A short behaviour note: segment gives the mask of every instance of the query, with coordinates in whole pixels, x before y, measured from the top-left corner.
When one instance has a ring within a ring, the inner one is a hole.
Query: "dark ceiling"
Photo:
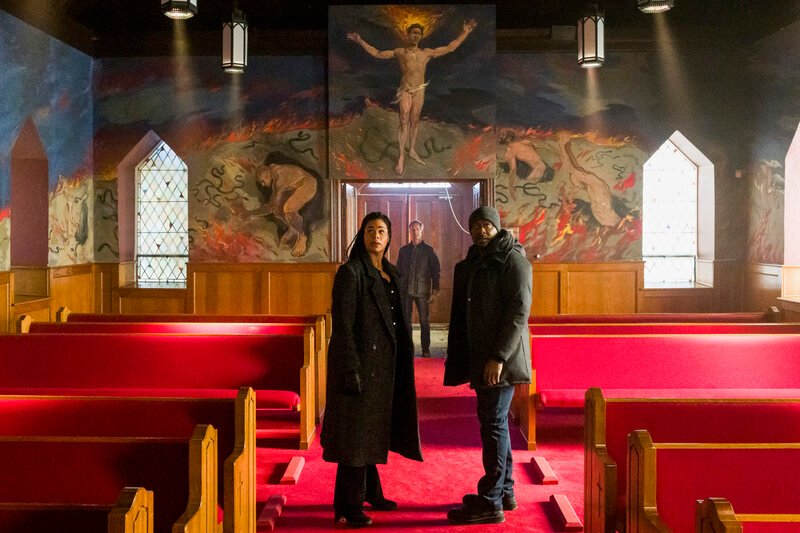
[[[160,0],[0,0],[0,8],[95,57],[171,55],[173,22],[160,13]],[[800,17],[800,0],[675,0],[675,7],[666,14],[670,25],[679,36],[692,43],[713,39],[728,39],[740,45],[781,29]],[[238,0],[249,22],[251,54],[325,54],[328,3],[260,0]],[[553,43],[550,32],[551,26],[572,26],[589,3],[584,0],[507,0],[496,2],[497,18],[498,50],[553,49],[573,46],[562,41]],[[637,8],[637,0],[599,0],[598,4],[606,13],[607,47],[647,47],[652,41],[653,16],[641,13]],[[199,13],[186,23],[192,50],[199,55],[218,54],[219,34],[222,21],[230,15],[233,0],[198,0]],[[333,3],[354,5],[380,3],[350,1]],[[393,2],[399,4],[419,4],[423,2]],[[488,2],[449,2],[483,4]]]

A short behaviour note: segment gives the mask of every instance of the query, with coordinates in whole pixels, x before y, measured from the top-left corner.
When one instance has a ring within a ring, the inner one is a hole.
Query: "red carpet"
[[[422,443],[425,460],[422,464],[390,453],[388,465],[379,465],[385,496],[398,502],[399,510],[392,512],[371,512],[366,505],[365,512],[373,518],[373,526],[368,531],[475,531],[491,528],[496,531],[558,531],[548,501],[552,494],[566,494],[579,517],[583,517],[582,480],[583,472],[582,415],[574,412],[550,413],[540,419],[540,446],[535,452],[525,450],[517,427],[512,424],[511,431],[514,450],[516,491],[520,509],[506,513],[505,524],[486,526],[452,526],[446,521],[446,511],[459,505],[463,494],[476,491],[476,484],[482,472],[474,393],[465,386],[455,388],[442,386],[443,358],[424,359],[416,358],[416,374]],[[272,494],[285,494],[287,501],[283,513],[276,523],[276,531],[321,531],[334,529],[332,501],[336,465],[322,462],[318,438],[308,451],[268,448],[258,448],[258,501],[263,502]],[[538,485],[529,461],[534,454],[544,456],[559,479],[558,485]],[[282,469],[296,455],[304,456],[306,463],[297,485],[278,485]]]

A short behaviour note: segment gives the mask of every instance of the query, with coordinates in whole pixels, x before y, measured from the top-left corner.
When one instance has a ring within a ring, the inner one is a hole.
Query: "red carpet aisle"
[[[399,510],[387,513],[365,511],[375,521],[369,531],[476,531],[490,528],[495,531],[557,531],[549,501],[551,494],[566,494],[580,518],[583,514],[582,487],[583,460],[581,414],[554,415],[542,420],[542,442],[535,452],[524,450],[516,426],[511,428],[515,465],[516,495],[520,505],[518,510],[506,513],[505,524],[486,526],[451,526],[446,519],[446,512],[459,504],[463,494],[474,491],[482,471],[478,427],[475,417],[475,395],[466,386],[455,388],[441,386],[444,360],[416,358],[416,373],[424,463],[417,463],[390,453],[389,464],[379,466],[386,496],[398,502]],[[298,451],[269,448],[258,448],[258,501],[263,502],[272,494],[285,494],[287,501],[283,513],[277,521],[275,531],[324,531],[334,529],[332,502],[336,464],[323,463],[318,438],[310,450]],[[529,462],[534,455],[544,455],[560,481],[557,485],[538,485]],[[282,470],[292,457],[302,455],[306,461],[298,485],[278,485]]]

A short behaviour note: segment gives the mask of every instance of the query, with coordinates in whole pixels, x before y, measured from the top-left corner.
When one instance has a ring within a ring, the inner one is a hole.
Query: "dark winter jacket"
[[[468,382],[472,388],[484,388],[483,372],[486,361],[492,359],[504,362],[498,387],[531,382],[530,337],[527,323],[532,300],[532,268],[519,242],[507,230],[500,230],[484,249],[474,245],[470,248],[466,258],[455,266],[452,302],[444,385],[459,385]]]
[[[430,297],[432,290],[440,289],[440,262],[433,248],[423,241],[416,246],[416,255],[414,255],[415,244],[409,243],[400,248],[398,255],[397,268],[400,273],[401,279],[400,287],[404,294],[419,297]]]
[[[416,460],[422,460],[418,423],[411,334],[404,320],[394,325],[388,298],[380,275],[367,258],[353,258],[337,270],[333,286],[332,331],[328,353],[327,402],[321,437],[324,460],[352,466],[360,466],[386,463],[389,450]],[[385,259],[382,268],[397,283],[398,271]],[[354,375],[359,384],[354,388]]]

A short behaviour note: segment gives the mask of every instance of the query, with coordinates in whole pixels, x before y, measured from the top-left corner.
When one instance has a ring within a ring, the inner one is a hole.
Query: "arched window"
[[[697,273],[699,259],[713,260],[713,164],[679,132],[675,132],[653,155],[644,165],[643,198],[643,251],[645,286],[654,287],[685,287],[694,286],[696,282],[713,286],[713,271]]]
[[[141,286],[171,284],[186,285],[186,264],[188,260],[188,167],[167,144],[162,141],[136,166],[136,269],[137,283]]]

